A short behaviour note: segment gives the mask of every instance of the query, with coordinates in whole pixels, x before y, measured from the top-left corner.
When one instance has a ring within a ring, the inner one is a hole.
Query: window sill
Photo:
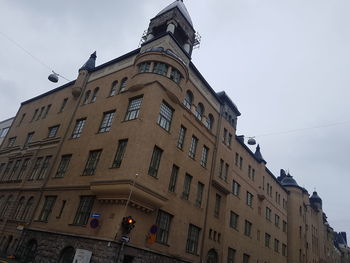
[[[48,223],[47,219],[46,221],[42,220],[33,220],[33,222],[44,223]]]
[[[79,224],[75,224],[71,223],[73,224],[68,224],[68,226],[78,227],[82,227],[86,228],[86,223],[85,225]]]

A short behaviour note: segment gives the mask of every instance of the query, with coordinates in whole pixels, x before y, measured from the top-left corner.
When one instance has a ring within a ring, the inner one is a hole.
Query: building
[[[7,135],[8,131],[9,130],[14,118],[10,118],[0,122],[0,146],[4,140],[5,136]]]
[[[294,194],[294,187],[288,187],[278,180],[267,167],[258,145],[253,153],[244,142],[244,137],[235,134],[240,112],[225,92],[215,92],[191,61],[192,50],[198,42],[191,18],[182,1],[175,1],[152,18],[141,47],[99,66],[95,66],[95,52],[80,69],[76,80],[22,103],[0,151],[0,247],[3,255],[15,255],[24,262],[70,262],[78,254],[86,257],[93,262],[202,262],[302,262],[294,254],[299,252],[289,234],[299,222],[293,224],[294,199],[306,201],[308,197],[303,189]],[[131,219],[131,226],[136,225],[128,234],[126,219]],[[319,223],[323,216],[310,214]],[[320,263],[320,255],[312,257]],[[316,227],[322,231],[322,223]]]

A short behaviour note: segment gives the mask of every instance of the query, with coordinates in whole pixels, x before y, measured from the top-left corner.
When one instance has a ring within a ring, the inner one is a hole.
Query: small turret
[[[290,186],[299,187],[299,186],[294,178],[288,173],[288,174],[283,177],[283,179],[281,179],[280,183],[284,186]]]
[[[310,198],[309,197],[311,205],[316,208],[320,210],[322,210],[322,200],[318,195],[316,191],[315,190]]]
[[[96,51],[90,55],[90,57],[87,61],[79,70],[85,70],[90,71],[94,69],[95,68],[96,56],[97,58],[96,54]]]
[[[254,154],[256,158],[259,162],[264,162],[265,164],[267,163],[264,159],[261,153],[259,143],[256,148],[255,154]]]

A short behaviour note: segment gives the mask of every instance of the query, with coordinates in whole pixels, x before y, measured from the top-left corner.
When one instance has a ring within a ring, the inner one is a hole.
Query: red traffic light
[[[130,216],[126,217],[124,217],[122,221],[122,226],[125,234],[126,233],[130,233],[130,232],[135,226],[136,221]]]

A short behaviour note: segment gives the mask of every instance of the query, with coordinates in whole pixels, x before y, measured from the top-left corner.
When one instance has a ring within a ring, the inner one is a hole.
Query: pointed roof
[[[310,198],[310,201],[315,202],[321,202],[322,204],[322,200],[319,196],[315,190]]]
[[[85,70],[90,71],[94,69],[95,68],[96,56],[97,58],[96,54],[96,50],[95,52],[91,54],[89,59],[87,61],[80,69],[81,70]]]
[[[189,24],[193,27],[193,24],[190,16],[182,0],[176,0],[171,4],[166,7],[157,14],[157,16],[158,16],[167,12],[172,9],[177,7],[180,11],[184,17],[185,17]]]
[[[267,163],[264,159],[260,151],[260,148],[259,143],[256,148],[255,154],[254,154],[257,160],[259,160],[259,162],[264,162],[265,164]]]
[[[281,181],[281,184],[284,186],[295,186],[299,187],[295,179],[288,173]]]

